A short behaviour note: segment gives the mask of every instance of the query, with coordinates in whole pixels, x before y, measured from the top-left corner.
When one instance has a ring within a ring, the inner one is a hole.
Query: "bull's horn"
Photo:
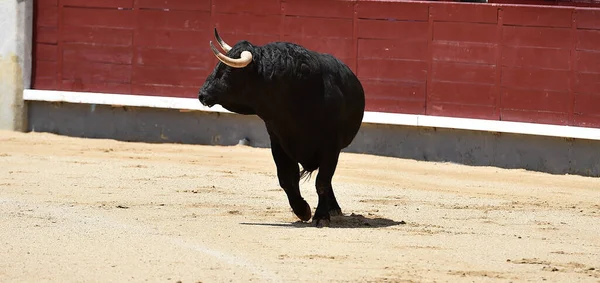
[[[225,52],[225,53],[229,52],[232,48],[231,46],[224,42],[222,38],[220,37],[216,28],[214,28],[214,35],[216,39],[217,42],[220,46]]]
[[[220,61],[229,66],[235,68],[241,68],[245,67],[251,62],[253,57],[251,52],[247,51],[242,51],[240,58],[236,59],[231,58],[225,55],[224,55],[217,50],[213,44],[210,40],[210,45],[212,50],[214,54]]]

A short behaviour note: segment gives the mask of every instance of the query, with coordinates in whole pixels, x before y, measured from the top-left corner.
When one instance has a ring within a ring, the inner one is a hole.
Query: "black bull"
[[[341,150],[349,145],[355,137],[360,127],[364,113],[365,101],[363,88],[357,77],[347,66],[332,55],[314,52],[296,44],[284,42],[275,42],[262,46],[256,46],[247,41],[241,41],[232,47],[226,44],[219,36],[215,28],[215,38],[226,54],[221,54],[210,41],[210,45],[215,55],[220,60],[199,91],[199,99],[202,104],[210,107],[219,104],[230,111],[247,115],[256,115],[264,121],[270,138],[271,148],[280,185],[286,193],[291,207],[296,215],[303,221],[308,221],[311,217],[311,209],[299,192],[299,179],[319,168],[316,180],[316,189],[318,196],[318,203],[312,222],[319,227],[329,225],[330,215],[341,215],[341,210],[333,191],[332,182]],[[298,163],[304,168],[301,172]]]

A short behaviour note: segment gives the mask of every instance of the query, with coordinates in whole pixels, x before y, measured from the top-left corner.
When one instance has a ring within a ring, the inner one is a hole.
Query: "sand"
[[[0,282],[178,282],[512,282],[600,282],[600,179],[569,175],[553,175],[523,170],[509,170],[492,167],[477,167],[343,153],[332,185],[345,216],[332,218],[331,227],[320,229],[298,221],[291,211],[284,193],[279,187],[270,151],[244,146],[214,146],[132,143],[109,140],[72,138],[43,133],[0,132]],[[313,179],[301,185],[302,194],[314,210],[317,202]]]

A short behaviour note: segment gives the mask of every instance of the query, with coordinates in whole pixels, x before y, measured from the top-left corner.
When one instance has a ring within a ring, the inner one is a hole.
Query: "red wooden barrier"
[[[302,0],[38,0],[36,5],[34,88],[183,97],[194,97],[216,62],[207,44],[212,38],[212,27],[218,27],[223,37],[231,44],[244,38],[258,45],[279,40],[296,42],[312,49],[333,54],[348,64],[359,75],[367,94],[367,109],[371,111],[420,114],[600,127],[600,9],[571,7],[553,7],[429,2]]]

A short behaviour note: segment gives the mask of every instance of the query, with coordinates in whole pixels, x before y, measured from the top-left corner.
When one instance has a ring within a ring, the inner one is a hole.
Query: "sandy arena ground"
[[[524,171],[397,159],[343,153],[334,181],[334,188],[345,215],[332,219],[332,227],[320,229],[297,222],[277,181],[270,151],[242,146],[220,147],[167,144],[150,144],[71,138],[48,134],[0,132],[0,282],[124,282],[128,281],[173,282],[298,282],[524,282],[600,282],[600,179],[577,176],[560,176]],[[302,193],[314,210],[317,200],[313,180],[302,184]]]

